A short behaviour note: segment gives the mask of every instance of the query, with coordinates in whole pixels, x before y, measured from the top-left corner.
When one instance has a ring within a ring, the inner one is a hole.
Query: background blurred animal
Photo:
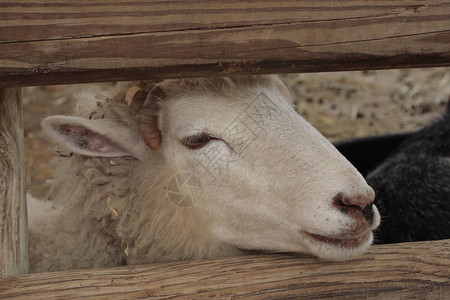
[[[379,244],[444,239],[450,238],[450,108],[444,116],[432,124],[408,137],[400,136],[404,140],[391,155],[366,177],[367,181],[374,189],[376,193],[376,198],[375,202],[382,216],[381,226],[376,232],[375,242]]]

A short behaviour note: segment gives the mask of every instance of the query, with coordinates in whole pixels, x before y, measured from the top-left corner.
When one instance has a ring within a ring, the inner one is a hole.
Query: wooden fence
[[[19,86],[143,79],[156,79],[197,76],[328,71],[443,66],[450,66],[450,1],[405,1],[321,0],[317,1],[271,0],[252,1],[224,0],[166,1],[82,0],[76,1],[0,0],[0,276],[24,274],[28,272],[26,208],[24,188],[22,109]],[[349,298],[387,296],[400,298],[416,294],[420,297],[444,297],[450,295],[450,285],[448,241],[400,245],[378,246],[360,260],[349,263],[325,263],[314,259],[280,255],[243,257],[201,262],[184,262],[162,265],[7,277],[0,280],[0,298],[33,296],[50,298],[55,297],[109,296],[114,292],[118,298],[139,295],[167,296],[172,295],[199,295],[272,297],[294,295],[315,297],[333,295]],[[241,278],[244,283],[240,286],[234,278]],[[179,272],[185,276],[173,276],[174,272]],[[374,279],[374,273],[383,279]]]
[[[247,1],[233,0],[193,1],[162,1],[78,0],[76,4],[65,1],[10,0],[0,2],[0,85],[14,86],[71,83],[196,76],[225,75],[239,73],[278,73],[436,66],[450,65],[450,1],[415,1],[411,0],[383,1],[356,1],[334,0],[308,1]]]
[[[248,299],[255,298],[294,298],[315,299],[319,298],[346,299],[447,299],[450,294],[450,240],[375,246],[361,258],[350,262],[324,262],[314,258],[299,255],[277,254],[252,255],[213,260],[164,263],[142,266],[130,266],[106,269],[70,271],[27,275],[0,279],[0,299],[106,299],[139,299],[151,297],[159,298],[182,297],[187,299],[218,298]]]

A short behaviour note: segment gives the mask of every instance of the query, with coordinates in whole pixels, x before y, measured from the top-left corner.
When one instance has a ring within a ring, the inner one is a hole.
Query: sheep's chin
[[[300,233],[304,240],[305,244],[312,254],[320,258],[328,260],[337,261],[351,260],[363,254],[371,245],[373,241],[373,233],[370,231],[363,235],[353,238],[344,238],[328,237],[301,231]]]

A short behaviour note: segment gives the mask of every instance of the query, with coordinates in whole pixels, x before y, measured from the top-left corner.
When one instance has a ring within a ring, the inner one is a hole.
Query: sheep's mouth
[[[343,238],[329,237],[316,234],[309,233],[302,230],[301,234],[309,239],[323,243],[329,244],[345,248],[352,248],[357,247],[365,243],[370,237],[371,233],[369,232],[363,235],[353,238]]]

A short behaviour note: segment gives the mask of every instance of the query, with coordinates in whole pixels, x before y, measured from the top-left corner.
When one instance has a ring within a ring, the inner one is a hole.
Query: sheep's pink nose
[[[340,210],[340,212],[344,214],[349,215],[355,218],[359,218],[362,216],[370,225],[373,221],[374,213],[373,207],[374,197],[374,192],[366,195],[362,195],[348,196],[344,194],[340,193],[333,198],[333,206]]]

